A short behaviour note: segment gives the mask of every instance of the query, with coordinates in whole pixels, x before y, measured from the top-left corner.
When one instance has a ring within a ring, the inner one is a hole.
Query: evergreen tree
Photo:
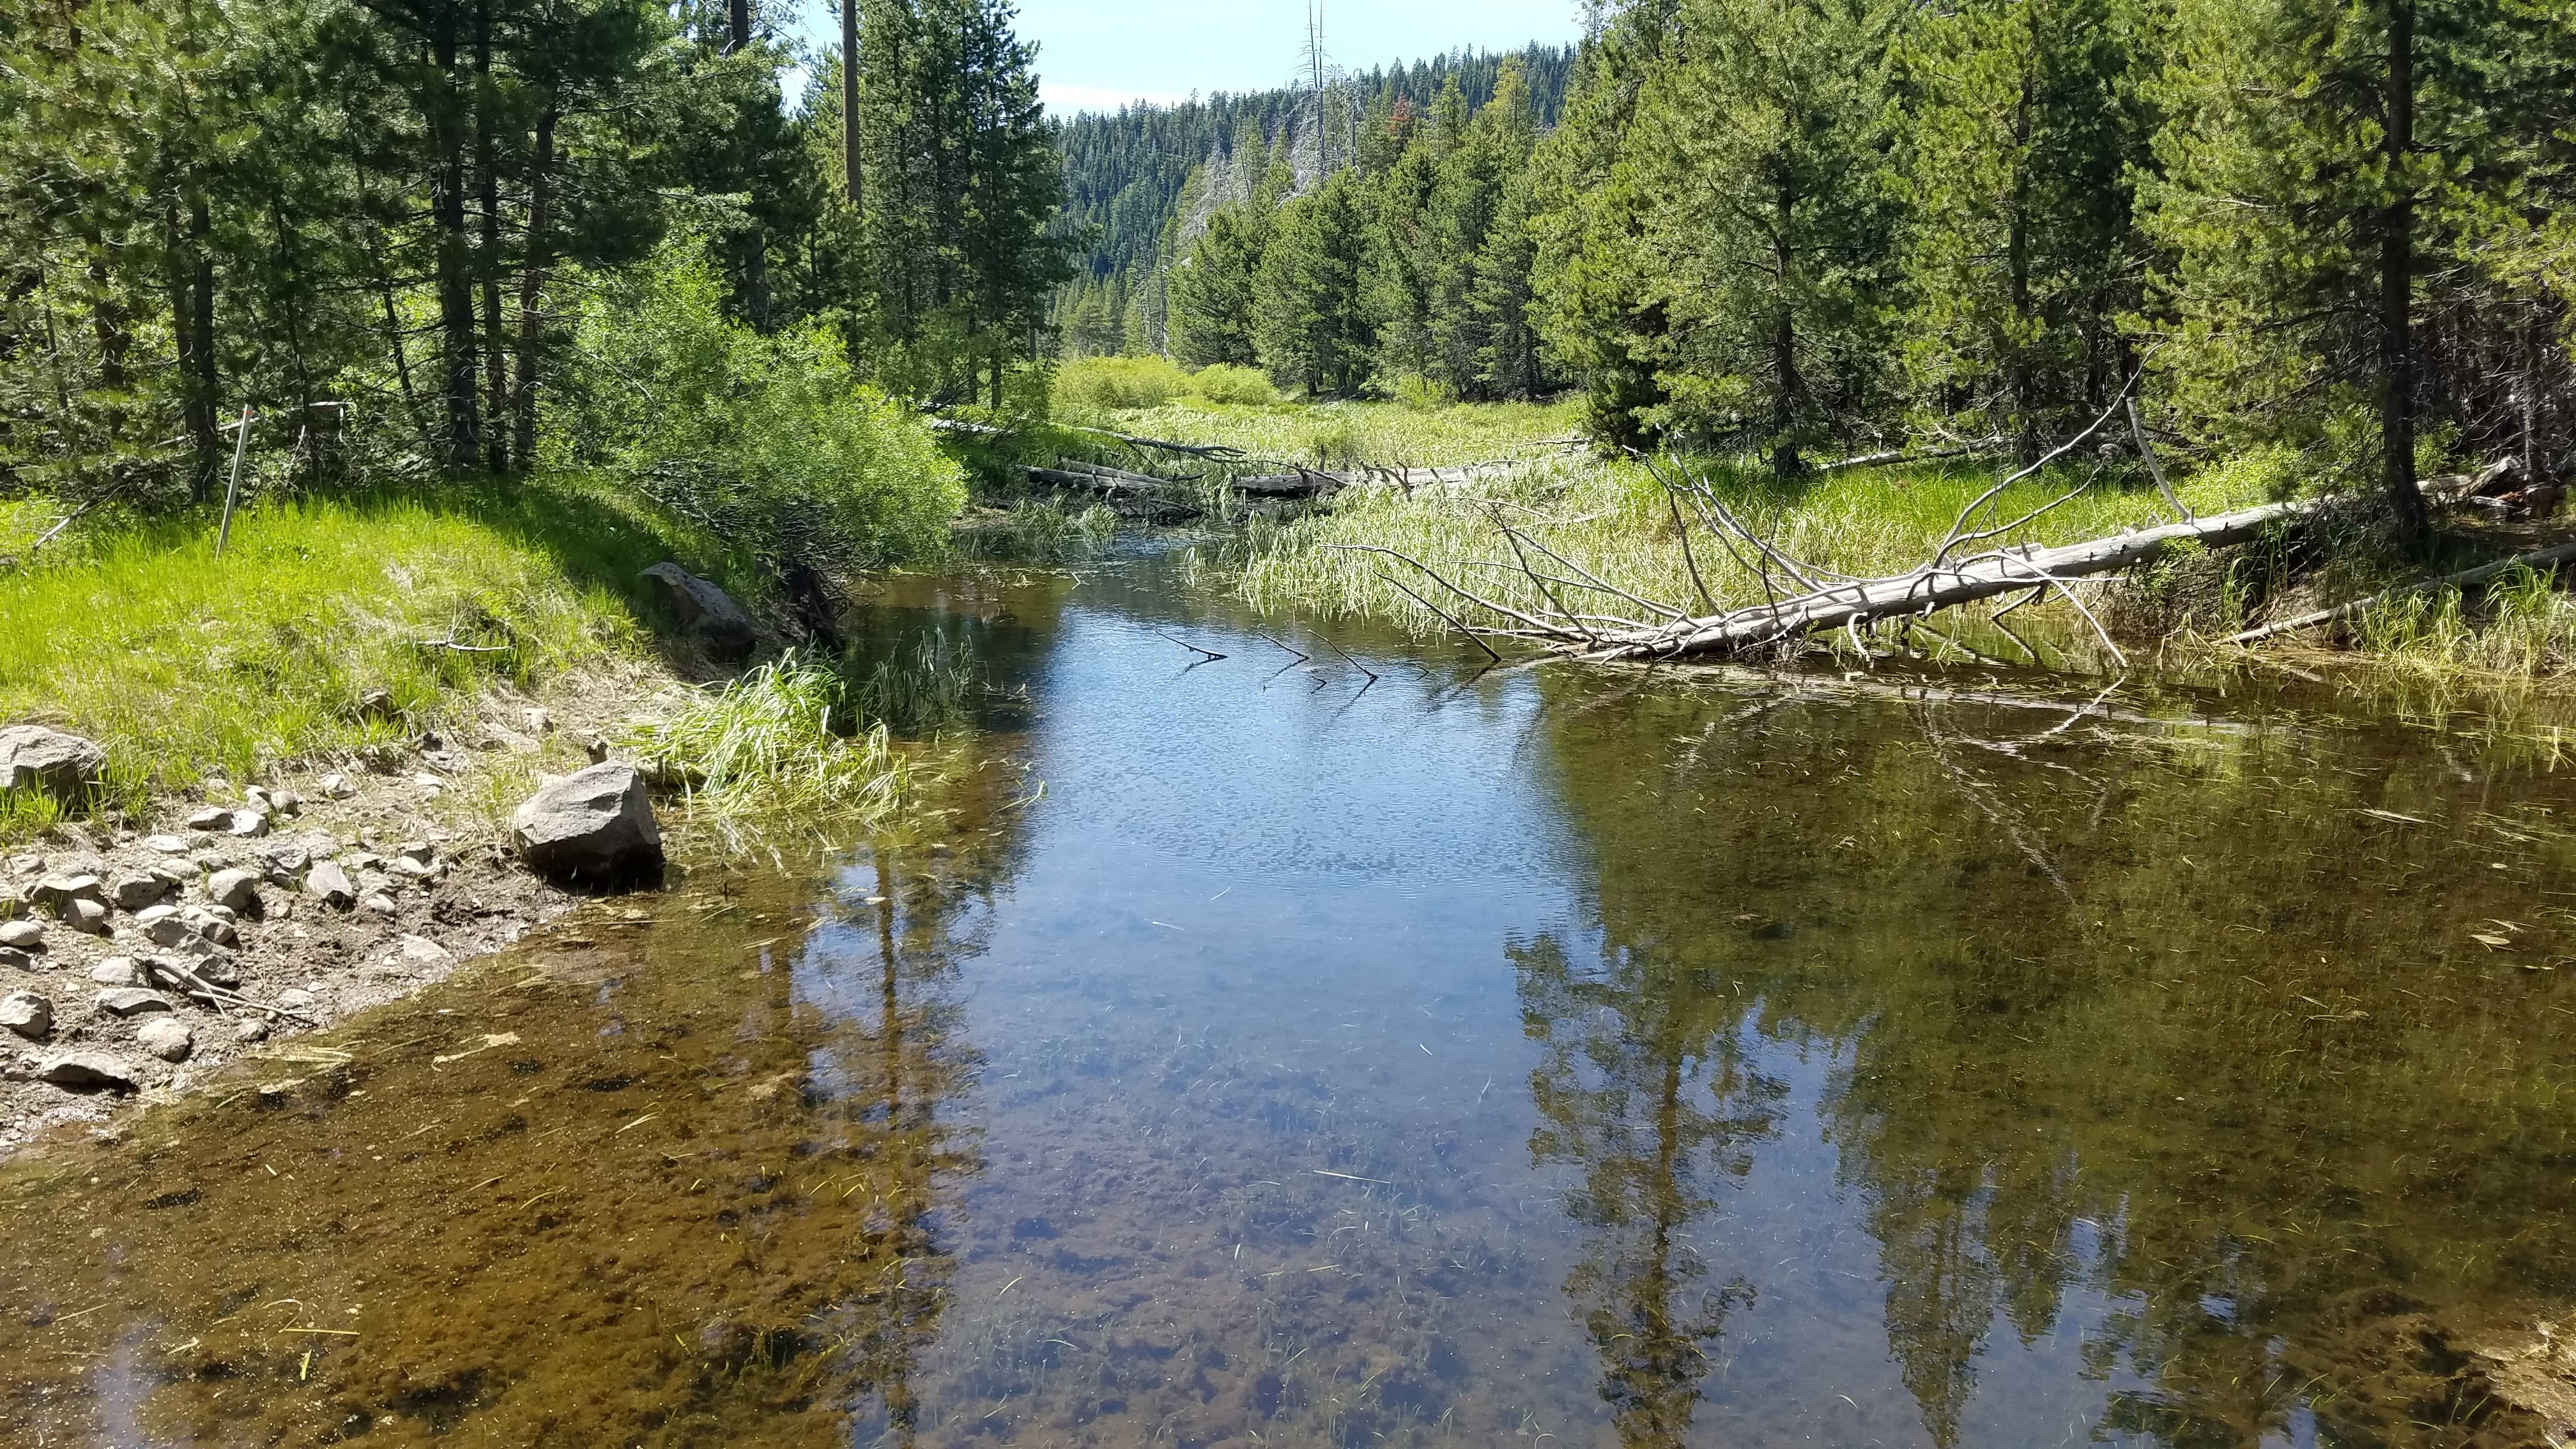
[[[1370,225],[1363,180],[1356,171],[1343,170],[1279,209],[1255,282],[1253,296],[1253,339],[1261,364],[1281,386],[1302,388],[1313,397],[1353,395],[1368,381],[1375,338],[1361,295],[1361,271],[1365,262]]]
[[[1275,224],[1279,198],[1288,189],[1289,173],[1284,161],[1272,161],[1250,197],[1217,209],[1170,277],[1170,345],[1176,359],[1193,368],[1218,363],[1252,367],[1260,362],[1254,327],[1257,284]]]
[[[2117,315],[2138,305],[2132,281],[2142,263],[2133,240],[2128,176],[2147,159],[2133,92],[2131,33],[2113,0],[1970,0],[1952,9],[1917,11],[1900,42],[1897,65],[1903,95],[1900,187],[1910,215],[1902,245],[1911,305],[1905,318],[1906,360],[1916,395],[1941,426],[2009,437],[2027,461],[2078,412],[2098,410],[2122,370]]]

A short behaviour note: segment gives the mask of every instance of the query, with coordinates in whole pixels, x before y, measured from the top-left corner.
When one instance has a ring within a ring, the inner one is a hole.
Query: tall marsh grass
[[[738,846],[748,826],[793,815],[802,825],[872,824],[898,809],[908,792],[909,764],[895,751],[882,721],[862,728],[851,713],[851,692],[838,673],[819,661],[792,653],[703,693],[664,719],[629,726],[619,737],[650,773],[681,788],[692,808],[692,819],[712,824]]]

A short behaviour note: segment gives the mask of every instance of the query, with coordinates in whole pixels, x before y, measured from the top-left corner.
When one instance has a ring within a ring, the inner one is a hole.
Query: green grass
[[[1555,409],[1460,407],[1426,414],[1379,406],[1342,410],[1354,435],[1412,441],[1417,461],[1464,462],[1476,457],[1543,456],[1550,460],[1462,491],[1358,490],[1343,494],[1330,512],[1279,522],[1255,520],[1242,536],[1240,591],[1257,607],[1390,617],[1427,636],[1449,627],[1395,585],[1398,581],[1456,614],[1453,600],[1395,561],[1344,547],[1397,549],[1486,598],[1537,614],[1550,606],[1540,587],[1520,573],[1494,523],[1497,516],[1618,588],[1674,606],[1703,611],[1665,490],[1643,464],[1548,452],[1540,444],[1572,419]],[[1855,470],[1782,481],[1759,469],[1704,459],[1693,465],[1744,522],[1802,561],[1855,576],[1896,573],[1920,564],[1970,503],[1997,480],[1991,466],[1926,464]],[[2006,542],[2064,543],[2171,520],[2159,497],[2133,480],[2105,473],[2091,491],[1989,547]],[[1701,580],[1719,609],[1762,602],[1765,581],[1694,524],[1691,544]],[[2181,486],[2194,511],[2208,513],[2263,501],[2270,479],[2246,470],[2212,470]],[[2029,512],[2093,476],[2090,467],[2069,467],[2016,484],[1993,501],[1991,518],[1999,523]],[[2072,637],[2053,605],[2017,615],[2052,635]],[[1633,604],[1596,594],[1578,606],[1602,614],[1641,613]]]
[[[96,738],[110,750],[110,804],[136,810],[150,792],[182,790],[215,773],[243,783],[282,763],[337,760],[466,714],[474,693],[499,681],[530,691],[619,653],[644,650],[652,606],[639,599],[636,573],[667,557],[723,578],[731,572],[719,546],[580,478],[561,477],[263,504],[236,517],[224,557],[216,559],[211,518],[109,523],[59,539],[26,566],[0,575],[0,719],[42,721]],[[372,688],[390,692],[398,718],[366,719],[358,702]]]
[[[706,691],[668,718],[631,727],[622,740],[655,775],[686,790],[694,823],[712,825],[737,849],[750,837],[752,827],[793,818],[803,828],[876,823],[901,806],[908,791],[909,765],[893,749],[882,721],[861,729],[853,717],[852,690],[826,665],[792,654]]]
[[[1360,462],[1402,466],[1446,466],[1549,453],[1548,440],[1570,438],[1578,429],[1579,409],[1573,404],[1483,404],[1424,409],[1382,403],[1329,403],[1312,405],[1240,406],[1177,398],[1162,406],[1142,409],[1078,411],[1065,419],[1170,441],[1234,445],[1254,458],[1330,468]]]

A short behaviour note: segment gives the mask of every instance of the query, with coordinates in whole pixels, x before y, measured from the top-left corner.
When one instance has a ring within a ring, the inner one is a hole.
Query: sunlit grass
[[[1234,446],[1256,459],[1331,469],[1363,462],[1394,466],[1448,466],[1546,454],[1551,440],[1570,438],[1577,431],[1579,412],[1574,404],[1476,404],[1424,410],[1377,403],[1331,403],[1311,405],[1241,406],[1178,398],[1157,408],[1079,410],[1066,420],[1169,441]]]
[[[235,518],[224,557],[214,558],[212,520],[195,517],[108,527],[58,540],[24,568],[0,575],[0,718],[42,720],[98,739],[109,749],[113,794],[132,806],[148,791],[182,789],[213,773],[246,780],[280,763],[334,759],[463,717],[474,693],[499,681],[528,690],[642,644],[645,632],[626,594],[641,567],[675,556],[712,570],[715,546],[572,479],[548,479],[390,495],[267,503]],[[364,713],[361,696],[380,688],[391,696],[392,712]]]
[[[794,817],[802,827],[874,823],[895,811],[906,797],[908,763],[894,751],[882,720],[860,728],[851,716],[851,691],[838,674],[820,662],[793,653],[703,693],[665,718],[627,727],[620,740],[653,775],[682,789],[691,807],[691,819],[711,824],[739,845],[744,828],[763,820]]]

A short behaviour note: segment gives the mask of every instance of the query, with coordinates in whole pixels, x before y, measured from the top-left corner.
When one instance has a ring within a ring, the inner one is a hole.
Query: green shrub
[[[1393,390],[1393,400],[1409,410],[1426,412],[1444,409],[1456,405],[1458,398],[1455,389],[1446,383],[1419,375],[1406,375],[1398,379]]]
[[[1159,407],[1189,388],[1189,377],[1175,363],[1158,356],[1091,357],[1069,360],[1058,369],[1055,394],[1061,402],[1081,407],[1120,410],[1132,410]]]
[[[547,412],[549,461],[605,468],[648,497],[770,562],[794,559],[827,568],[853,568],[936,555],[945,545],[947,522],[965,502],[963,474],[916,416],[856,378],[834,331],[817,323],[765,337],[722,317],[719,281],[696,238],[667,241],[652,264],[616,273],[588,298],[577,321],[575,358]]]
[[[1266,406],[1277,402],[1277,393],[1265,374],[1256,368],[1230,364],[1212,364],[1190,376],[1189,392],[1210,403],[1252,406]]]

